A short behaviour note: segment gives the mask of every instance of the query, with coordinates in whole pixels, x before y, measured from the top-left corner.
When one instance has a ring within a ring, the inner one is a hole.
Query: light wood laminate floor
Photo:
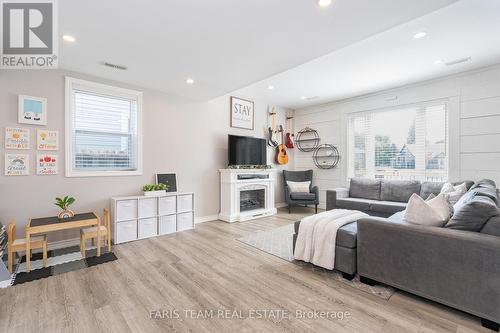
[[[118,245],[112,248],[120,260],[86,269],[67,273],[5,289],[0,290],[0,332],[261,332],[492,332],[481,327],[477,318],[402,292],[397,292],[388,301],[336,281],[324,271],[287,262],[237,241],[241,237],[250,233],[286,225],[313,211],[299,207],[291,216],[283,209],[275,216],[247,222],[230,224],[219,221],[198,224],[195,230]],[[348,311],[350,319],[301,319],[294,317],[296,311]],[[247,317],[252,310],[269,310],[286,309],[290,319],[256,319]],[[213,310],[214,316],[208,311],[204,315],[213,319],[186,318],[184,310]],[[240,311],[233,319],[216,318],[216,311],[224,309]],[[150,319],[153,310],[160,310],[165,315],[178,313],[179,319]]]

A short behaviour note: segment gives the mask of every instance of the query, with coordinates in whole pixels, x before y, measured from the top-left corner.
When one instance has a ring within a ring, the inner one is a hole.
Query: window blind
[[[448,177],[448,131],[447,108],[446,104],[429,106],[413,107],[382,111],[375,111],[351,114],[348,118],[348,177],[364,177],[382,179],[435,181],[446,181]]]
[[[73,143],[73,169],[81,171],[128,171],[137,169],[137,100],[97,94],[92,92],[77,90],[73,90],[73,115],[72,119]]]

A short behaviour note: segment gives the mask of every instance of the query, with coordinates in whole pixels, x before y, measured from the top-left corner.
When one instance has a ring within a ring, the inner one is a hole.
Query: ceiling
[[[395,27],[422,16],[456,2],[451,0],[334,0],[332,6],[325,8],[318,7],[315,0],[171,0],[167,1],[147,0],[65,0],[59,2],[60,34],[76,37],[75,43],[61,42],[60,63],[61,68],[180,95],[199,100],[207,100],[249,85],[324,55],[328,56],[273,77],[272,81],[276,88],[271,96],[261,89],[268,81],[264,81],[248,87],[245,91],[251,96],[264,96],[272,98],[275,103],[294,107],[304,105],[297,103],[297,97],[306,94],[319,95],[323,98],[334,98],[358,91],[364,91],[387,80],[402,81],[395,70],[382,72],[380,65],[388,66],[384,58],[393,56],[394,52],[407,56],[413,42],[410,37],[414,31],[424,28],[430,32],[429,38],[420,42],[420,46],[447,35],[446,27],[440,26],[440,31],[434,31],[435,25],[408,23],[400,33],[393,33]],[[396,65],[424,67],[425,60],[420,57],[398,58]],[[447,44],[454,46],[453,56],[464,54],[464,48],[456,45],[457,37]],[[103,61],[125,66],[129,69],[123,71],[102,66]],[[362,55],[352,51],[366,43]],[[405,69],[403,77],[415,75],[410,69]],[[440,16],[447,22],[456,23],[452,17]],[[432,17],[438,12],[422,20],[437,23]],[[185,84],[188,77],[195,80],[194,85]],[[493,6],[492,1],[472,0]],[[469,25],[474,19],[466,18]],[[392,28],[382,35],[377,34]],[[384,39],[385,34],[393,36]]]
[[[295,109],[342,99],[465,71],[494,64],[500,63],[500,44],[497,39],[500,34],[500,0],[463,0],[439,10],[372,36],[363,40],[239,90],[235,94],[266,99],[274,104]],[[448,62],[469,57],[470,61],[452,66],[446,66],[438,61]],[[413,36],[420,31],[428,32],[424,38],[414,40]],[[273,91],[266,89],[270,85],[274,86]]]

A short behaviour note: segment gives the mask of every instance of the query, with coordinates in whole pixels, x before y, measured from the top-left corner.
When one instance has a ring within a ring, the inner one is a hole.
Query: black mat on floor
[[[16,285],[60,274],[85,268],[94,266],[113,261],[118,259],[113,252],[104,252],[104,247],[101,250],[101,256],[97,257],[96,254],[96,249],[86,251],[86,258],[43,268],[31,270],[30,272],[21,272],[16,274],[13,285]],[[73,247],[65,248],[56,250],[48,251],[48,257],[56,257],[62,255],[79,251],[78,245]],[[32,254],[31,261],[40,260],[43,258],[41,253]],[[20,262],[25,262],[26,259],[24,255]]]

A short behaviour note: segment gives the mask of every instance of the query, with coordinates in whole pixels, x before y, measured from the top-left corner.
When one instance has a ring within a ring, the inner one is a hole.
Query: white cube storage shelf
[[[173,233],[194,228],[194,193],[168,193],[162,196],[154,197],[137,196],[135,197],[116,197],[111,199],[112,231],[114,244],[118,244],[135,240]]]

